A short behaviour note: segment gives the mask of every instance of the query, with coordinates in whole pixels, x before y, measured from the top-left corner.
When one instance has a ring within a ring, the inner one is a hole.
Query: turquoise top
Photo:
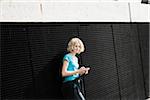
[[[69,53],[65,55],[63,59],[64,62],[64,60],[68,61],[68,66],[67,71],[75,71],[79,68],[78,59],[79,58],[75,57],[73,59],[73,55]],[[75,74],[73,75],[64,77],[64,81],[63,82],[71,81],[79,77],[79,74]]]

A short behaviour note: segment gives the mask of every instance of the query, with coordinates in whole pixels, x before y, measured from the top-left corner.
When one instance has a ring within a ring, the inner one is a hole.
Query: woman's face
[[[74,50],[72,50],[76,53],[80,53],[81,46],[78,42],[76,45],[75,43]]]

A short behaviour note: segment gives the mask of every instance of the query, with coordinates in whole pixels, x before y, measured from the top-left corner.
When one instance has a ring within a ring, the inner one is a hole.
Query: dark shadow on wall
[[[33,85],[32,85],[27,88],[26,87],[25,94],[24,98],[35,99],[62,99],[61,87],[62,83],[61,71],[62,67],[62,60],[64,56],[67,53],[60,53],[58,54],[42,68],[45,68],[35,77],[34,77],[33,81]]]

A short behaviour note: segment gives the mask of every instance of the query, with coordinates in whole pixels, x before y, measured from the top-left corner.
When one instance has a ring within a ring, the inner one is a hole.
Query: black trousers
[[[85,99],[81,91],[80,90],[80,82],[79,84],[78,80],[74,80],[76,81],[71,81],[63,83],[62,88],[63,99],[68,100],[85,100]]]

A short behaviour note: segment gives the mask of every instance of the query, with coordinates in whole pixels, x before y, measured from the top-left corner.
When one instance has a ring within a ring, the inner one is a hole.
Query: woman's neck
[[[72,52],[69,53],[74,56],[76,55],[76,53]]]

